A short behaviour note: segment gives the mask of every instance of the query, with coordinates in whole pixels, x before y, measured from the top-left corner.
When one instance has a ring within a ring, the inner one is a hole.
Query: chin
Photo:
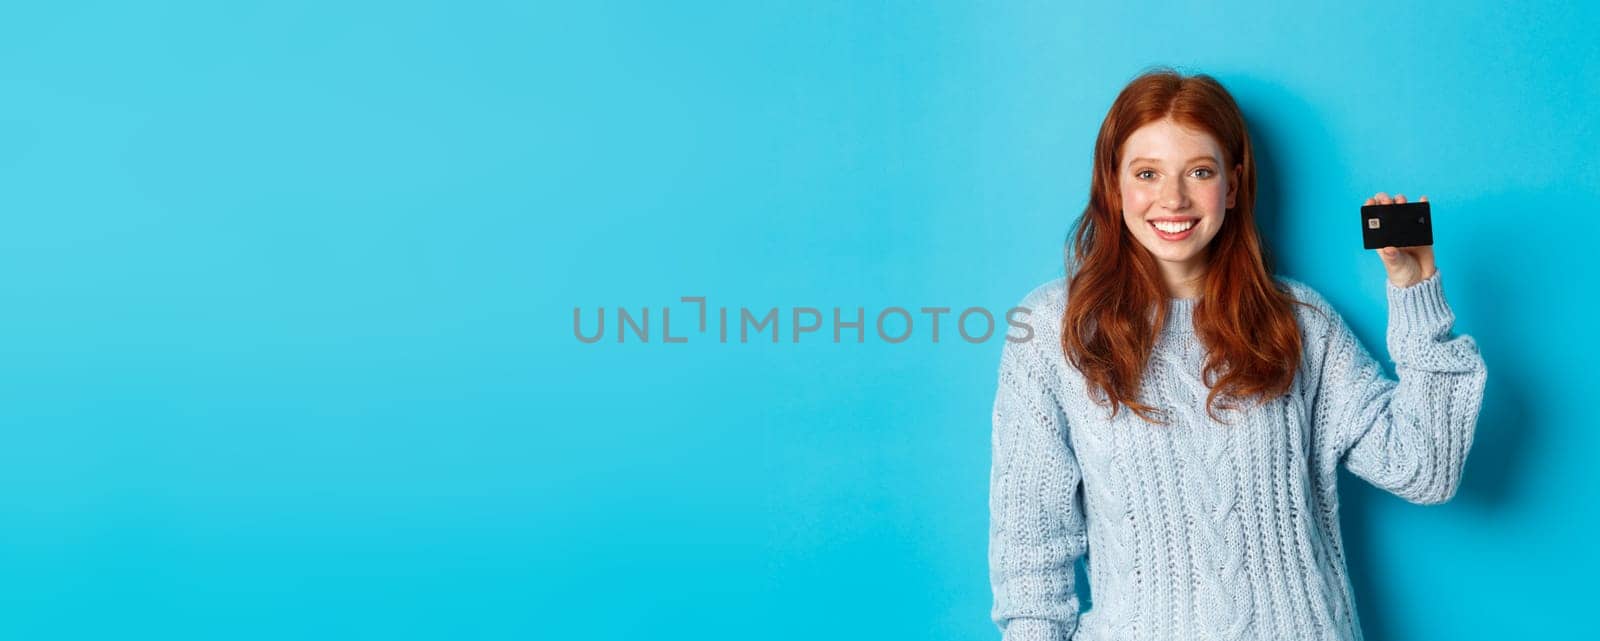
[[[1169,251],[1164,253],[1155,253],[1154,256],[1159,260],[1172,263],[1189,263],[1201,254],[1197,251],[1175,252]]]
[[[1155,253],[1155,256],[1160,259],[1172,262],[1183,262],[1192,258],[1198,252],[1186,251],[1175,251],[1167,248],[1167,250]]]

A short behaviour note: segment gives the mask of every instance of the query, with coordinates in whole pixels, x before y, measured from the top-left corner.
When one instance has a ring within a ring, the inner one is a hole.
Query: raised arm
[[[1067,437],[1067,422],[1057,400],[1051,370],[1036,341],[1006,343],[1002,354],[998,387],[993,408],[992,457],[990,492],[989,566],[994,602],[991,614],[1005,641],[1066,640],[1076,631],[1080,604],[1075,589],[1074,561],[1087,551],[1079,468]]]
[[[1354,474],[1408,501],[1426,505],[1446,502],[1456,494],[1474,435],[1486,381],[1486,367],[1471,336],[1450,337],[1454,316],[1445,300],[1438,271],[1408,288],[1386,283],[1389,315],[1387,341],[1399,381],[1387,377],[1343,319],[1320,299],[1328,317],[1325,351],[1315,409],[1316,428],[1334,436],[1326,441]]]

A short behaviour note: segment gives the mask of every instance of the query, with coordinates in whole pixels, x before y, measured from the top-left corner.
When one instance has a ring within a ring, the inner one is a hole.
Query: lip
[[[1198,219],[1190,218],[1170,218],[1166,219],[1150,219],[1148,222],[1152,231],[1161,239],[1169,241],[1181,241],[1186,239],[1194,233],[1198,228]],[[1153,223],[1158,222],[1173,222],[1194,221],[1194,223],[1188,230],[1174,234],[1163,231],[1156,227]]]

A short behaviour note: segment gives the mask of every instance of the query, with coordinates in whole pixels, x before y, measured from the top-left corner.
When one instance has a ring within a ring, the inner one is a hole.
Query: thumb
[[[1396,247],[1386,247],[1380,249],[1378,253],[1389,273],[1404,273],[1418,268],[1417,258],[1408,252]]]
[[[1409,274],[1421,269],[1417,257],[1411,253],[1396,247],[1386,247],[1377,250],[1387,270],[1391,275],[1400,274]]]

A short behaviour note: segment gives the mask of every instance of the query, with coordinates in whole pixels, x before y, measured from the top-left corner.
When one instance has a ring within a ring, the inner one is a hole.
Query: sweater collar
[[[1199,341],[1194,325],[1195,310],[1199,302],[1199,298],[1168,298],[1168,315],[1158,338],[1158,345],[1170,345],[1185,353],[1199,351]]]
[[[1190,331],[1189,325],[1192,321],[1196,307],[1198,303],[1199,298],[1168,298],[1169,309],[1168,314],[1168,328],[1181,327],[1183,331]]]

